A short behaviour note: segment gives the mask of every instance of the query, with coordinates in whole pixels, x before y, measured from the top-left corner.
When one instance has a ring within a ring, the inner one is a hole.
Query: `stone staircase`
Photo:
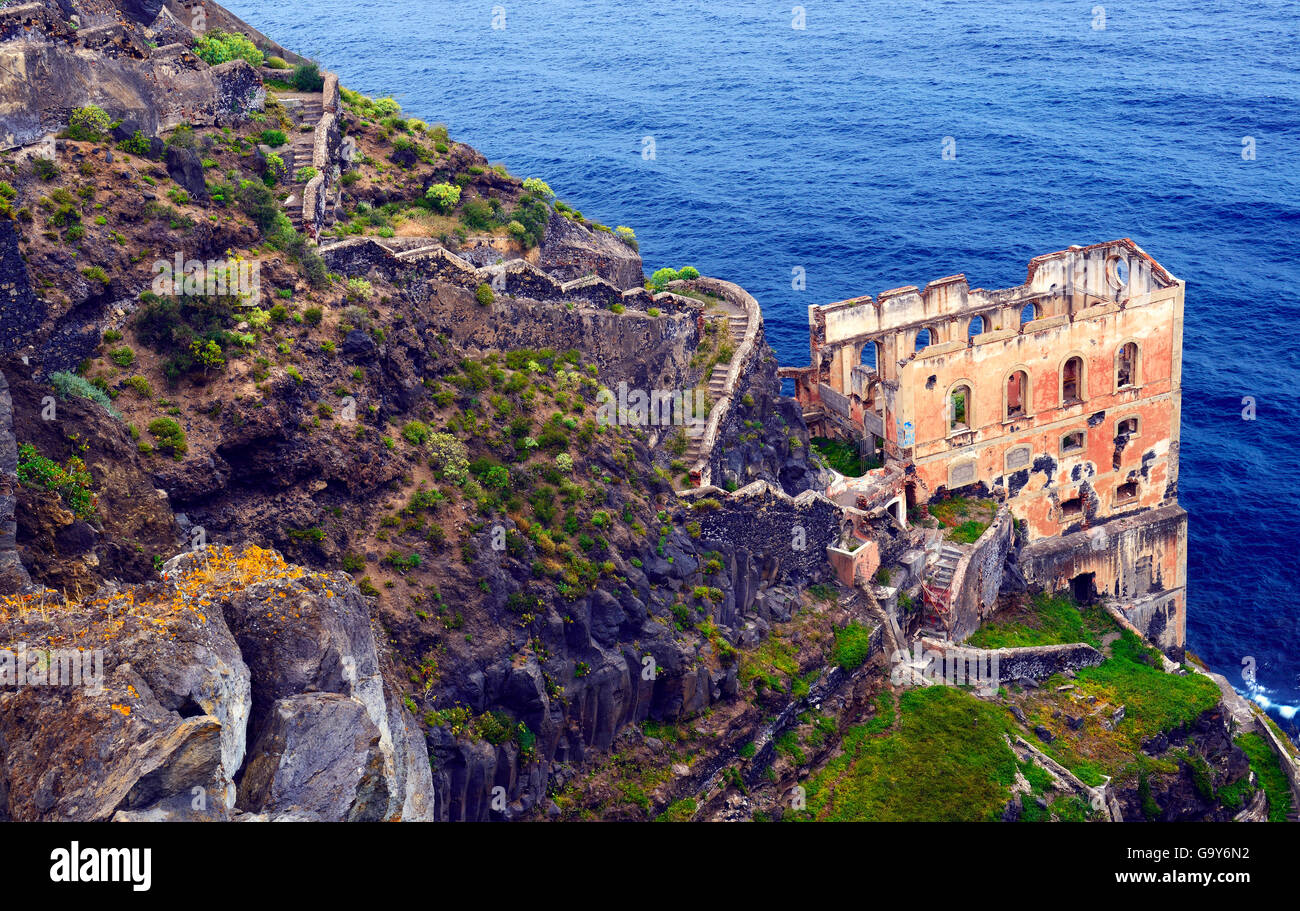
[[[324,93],[283,93],[278,96],[292,116],[294,124],[287,152],[280,151],[288,170],[287,178],[294,190],[284,204],[285,213],[299,232],[303,231],[303,185],[296,183],[296,175],[299,169],[312,165],[315,140],[315,128],[324,115]],[[304,131],[302,126],[307,126],[312,129]]]
[[[924,584],[928,593],[939,605],[928,604],[930,612],[939,615],[934,617],[927,616],[924,622],[925,626],[921,631],[923,635],[930,635],[937,638],[947,638],[947,629],[936,627],[935,622],[943,623],[943,615],[947,610],[951,602],[951,586],[956,568],[964,553],[963,549],[942,541],[937,555],[928,568]]]
[[[726,385],[731,366],[730,362],[716,364],[709,377],[707,387],[709,403],[715,403],[727,393]],[[738,349],[743,340],[748,327],[748,321],[743,312],[739,314],[732,312],[726,316],[728,345],[734,350]],[[703,425],[699,434],[688,436],[688,446],[684,458],[687,465],[693,466],[701,459],[703,443]]]

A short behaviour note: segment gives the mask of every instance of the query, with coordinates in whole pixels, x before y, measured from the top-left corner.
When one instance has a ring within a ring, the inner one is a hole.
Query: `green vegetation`
[[[444,214],[453,210],[459,201],[461,193],[460,187],[450,183],[438,183],[430,186],[426,192],[426,198],[433,206],[436,211]]]
[[[974,633],[966,643],[973,647],[990,649],[1058,644],[1082,642],[1100,648],[1103,635],[1118,630],[1118,626],[1101,606],[1079,607],[1069,592],[1056,593],[1040,593],[1034,596],[1028,606],[997,616]]]
[[[67,137],[76,141],[99,141],[105,139],[111,127],[111,120],[108,114],[102,109],[94,105],[89,105],[74,110],[70,116]]]
[[[997,511],[997,504],[992,500],[956,496],[932,502],[927,506],[929,514],[945,529],[949,539],[961,544],[971,544],[978,540],[992,523]]]
[[[25,486],[57,493],[78,518],[89,519],[95,514],[96,498],[92,491],[93,481],[85,464],[79,457],[72,456],[63,467],[39,454],[31,443],[18,446],[17,478]]]
[[[51,374],[48,379],[51,385],[62,399],[75,398],[87,399],[94,402],[107,411],[114,418],[121,419],[120,413],[113,408],[111,399],[105,391],[94,385],[82,377],[65,371],[59,371]]]
[[[821,454],[832,469],[847,477],[859,477],[872,468],[879,467],[879,462],[867,457],[860,456],[854,443],[846,441],[822,437],[813,437],[810,441],[815,452]]]
[[[243,59],[255,67],[260,67],[264,61],[264,54],[244,35],[213,30],[198,38],[195,45],[195,53],[207,63],[214,66],[236,59]]]
[[[1263,736],[1256,733],[1247,733],[1237,737],[1235,742],[1247,755],[1250,765],[1267,797],[1270,822],[1284,822],[1291,811],[1292,805],[1292,796],[1288,781],[1276,755]]]
[[[899,728],[891,734],[882,734],[875,722],[851,728],[843,740],[843,753],[808,779],[807,811],[792,811],[792,818],[844,821],[983,821],[998,819],[1010,795],[1017,767],[1016,758],[1002,737],[1010,724],[1003,711],[954,688],[938,686],[903,693]]]
[[[862,666],[869,655],[871,630],[852,620],[846,627],[834,629],[834,645],[832,653],[832,661],[841,668],[847,671],[852,671]]]
[[[187,445],[185,433],[178,423],[171,418],[159,417],[151,422],[148,426],[148,430],[157,439],[157,449],[170,452],[176,461],[181,461],[187,450]]]

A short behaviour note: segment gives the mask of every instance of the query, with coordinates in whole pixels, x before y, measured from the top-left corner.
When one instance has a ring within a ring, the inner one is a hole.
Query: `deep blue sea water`
[[[410,115],[438,123],[520,176],[543,176],[563,199],[593,220],[635,228],[647,268],[688,265],[746,286],[762,303],[770,341],[784,365],[808,363],[807,306],[964,272],[975,287],[1020,285],[1032,255],[1129,235],[1187,284],[1180,500],[1189,511],[1189,646],[1293,729],[1300,688],[1296,545],[1300,542],[1300,350],[1296,334],[1300,305],[1300,15],[1294,0],[1258,0],[1249,4],[1171,0],[1105,3],[1103,29],[1094,0],[812,0],[804,3],[806,28],[794,29],[793,4],[734,0],[560,0],[498,1],[226,0],[232,10],[285,45],[320,60],[354,90],[396,97]],[[792,290],[793,268],[806,270],[806,290]],[[1246,395],[1256,400],[1256,420],[1241,418]],[[1258,669],[1253,688],[1242,674],[1248,658]],[[955,140],[956,159],[941,156],[945,136]],[[1254,160],[1243,157],[1243,137],[1254,139]],[[645,136],[654,138],[654,159],[643,156]]]

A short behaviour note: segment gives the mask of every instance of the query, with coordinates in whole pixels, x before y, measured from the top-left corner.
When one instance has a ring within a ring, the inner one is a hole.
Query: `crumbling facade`
[[[812,431],[857,441],[863,450],[881,448],[887,464],[901,465],[907,474],[906,499],[909,509],[949,493],[989,495],[1009,506],[1025,541],[1020,560],[1028,581],[1055,590],[1070,586],[1079,597],[1105,596],[1163,648],[1180,648],[1185,638],[1186,515],[1177,502],[1184,285],[1130,240],[1122,239],[1033,258],[1024,285],[1002,290],[971,289],[962,275],[836,303],[810,307],[812,367],[782,370],[792,380]]]

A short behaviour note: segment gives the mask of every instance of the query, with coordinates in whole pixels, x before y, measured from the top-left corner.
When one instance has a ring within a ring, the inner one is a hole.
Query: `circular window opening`
[[[1126,259],[1119,257],[1112,257],[1109,262],[1108,277],[1112,285],[1117,289],[1123,289],[1127,286],[1129,279],[1129,266]]]

